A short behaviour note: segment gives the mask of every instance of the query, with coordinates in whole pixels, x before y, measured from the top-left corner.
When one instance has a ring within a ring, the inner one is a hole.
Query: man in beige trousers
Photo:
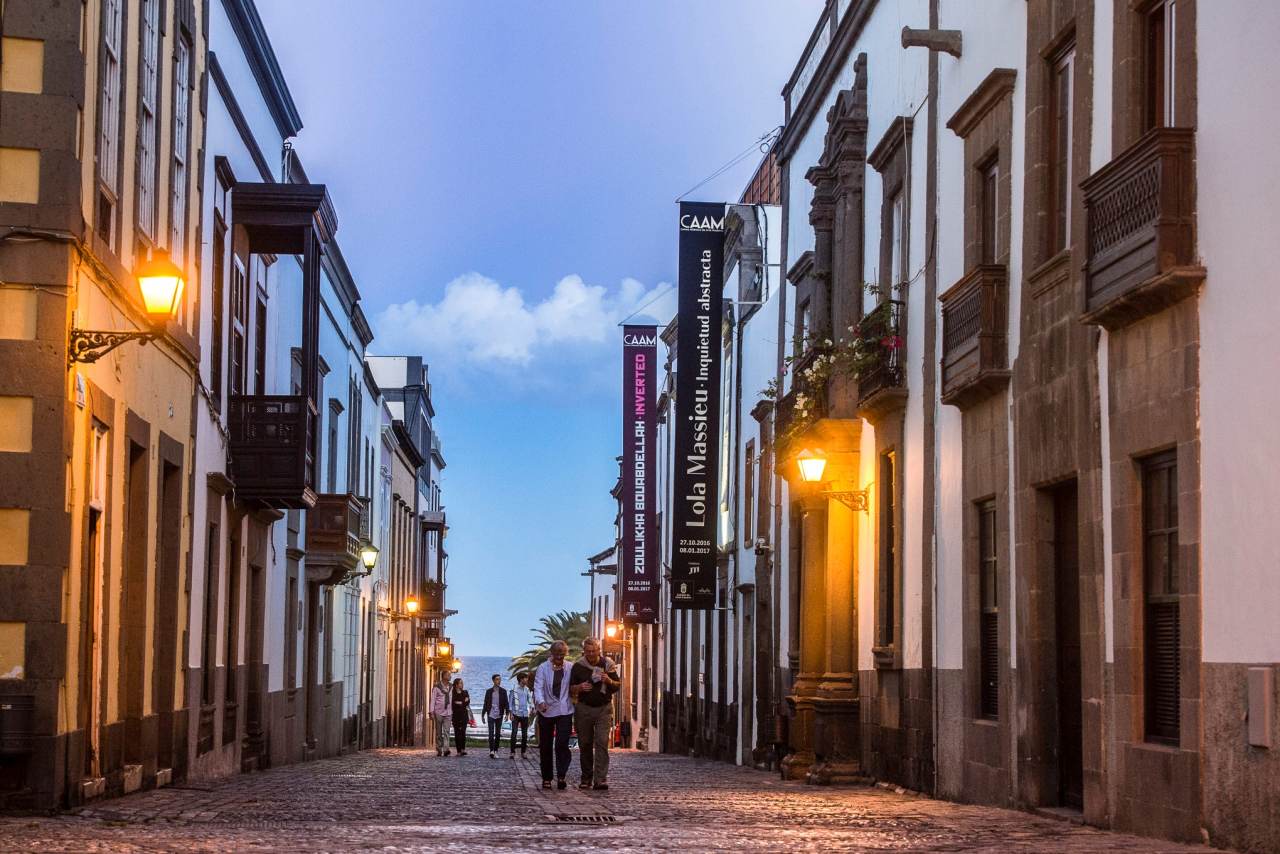
[[[608,790],[607,782],[609,758],[608,750],[614,722],[613,696],[620,687],[616,665],[602,655],[600,640],[589,638],[582,643],[583,656],[573,665],[570,677],[570,684],[576,697],[575,726],[579,742],[582,776],[579,789]]]

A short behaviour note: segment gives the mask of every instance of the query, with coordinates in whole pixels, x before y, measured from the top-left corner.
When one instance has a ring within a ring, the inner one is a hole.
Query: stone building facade
[[[772,489],[738,468],[722,485],[720,602],[716,612],[665,611],[661,625],[633,633],[654,638],[658,662],[634,656],[661,684],[659,748],[770,766],[811,784],[876,779],[959,800],[1067,812],[1100,826],[1259,851],[1277,847],[1277,660],[1268,523],[1276,456],[1263,441],[1279,405],[1265,372],[1278,358],[1268,327],[1275,303],[1246,265],[1280,189],[1266,174],[1270,116],[1251,107],[1230,79],[1238,57],[1280,30],[1280,16],[1268,7],[1175,0],[1004,0],[991,4],[830,0],[784,89],[785,125],[772,150],[780,173],[782,293],[774,399],[745,387],[720,413],[732,425],[743,407],[760,421],[724,446],[767,470]],[[671,426],[679,403],[671,397],[675,318],[667,331],[667,392],[658,396],[660,489],[670,513]],[[738,541],[754,524],[754,588]],[[798,457],[826,461],[816,483],[802,478]],[[737,282],[726,279],[725,300],[742,299]],[[1263,86],[1279,82],[1270,68],[1255,69]]]
[[[336,239],[338,214],[323,184],[312,183],[292,142],[303,125],[252,0],[161,3],[156,0],[104,0],[82,4],[8,3],[4,9],[0,117],[0,598],[0,808],[49,809],[148,787],[221,776],[397,741],[420,744],[425,737],[425,690],[444,634],[445,530],[440,477],[444,465],[424,363],[411,356],[383,390],[365,353],[373,338],[356,282]],[[186,283],[167,323],[155,327],[144,310],[137,272],[167,253]],[[393,458],[407,460],[407,487],[393,495]]]

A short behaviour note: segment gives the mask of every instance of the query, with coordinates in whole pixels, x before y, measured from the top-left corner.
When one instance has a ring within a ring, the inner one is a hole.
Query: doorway
[[[1083,809],[1082,690],[1079,563],[1078,492],[1076,481],[1072,481],[1053,490],[1053,562],[1055,635],[1057,686],[1057,723],[1058,803],[1076,809]]]

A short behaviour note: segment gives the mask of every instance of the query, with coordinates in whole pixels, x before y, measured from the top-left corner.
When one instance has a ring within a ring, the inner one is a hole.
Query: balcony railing
[[[905,331],[902,327],[905,304],[901,301],[890,299],[882,302],[859,322],[860,333],[882,349],[882,357],[859,373],[859,409],[865,413],[864,417],[875,418],[905,397]]]
[[[942,399],[946,403],[964,407],[981,399],[1008,383],[1007,356],[1007,271],[1005,265],[979,265],[941,296],[943,328],[943,353],[941,361]]]
[[[315,426],[317,415],[314,403],[303,396],[235,395],[229,399],[229,444],[230,466],[238,497],[247,500],[258,500],[275,509],[308,509],[315,504]]]
[[[1205,275],[1197,264],[1195,254],[1195,201],[1194,130],[1186,128],[1158,128],[1149,132],[1081,184],[1087,215],[1088,257],[1086,264],[1085,320],[1113,330],[1164,308],[1196,292]]]
[[[306,514],[306,562],[308,580],[323,584],[340,584],[362,567],[359,552],[367,505],[353,494],[318,494],[314,507]]]

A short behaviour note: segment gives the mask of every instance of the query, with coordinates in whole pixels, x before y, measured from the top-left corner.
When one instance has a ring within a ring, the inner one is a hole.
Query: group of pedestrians
[[[518,743],[521,757],[526,755],[530,718],[535,715],[543,789],[567,789],[567,776],[572,759],[570,739],[576,728],[581,758],[580,789],[608,790],[608,748],[614,722],[612,698],[621,685],[615,664],[603,655],[600,641],[591,637],[582,643],[582,655],[574,664],[567,663],[568,643],[557,641],[550,646],[549,658],[536,669],[531,687],[526,672],[517,674],[515,688],[504,689],[501,676],[495,673],[482,701],[481,716],[487,721],[489,756],[495,759],[501,747],[502,724],[509,718],[511,722],[510,756],[514,759]],[[465,757],[467,728],[475,725],[470,695],[460,677],[449,684],[443,675],[432,691],[431,712],[436,721],[436,755],[448,757],[447,722],[452,724],[457,755]]]

